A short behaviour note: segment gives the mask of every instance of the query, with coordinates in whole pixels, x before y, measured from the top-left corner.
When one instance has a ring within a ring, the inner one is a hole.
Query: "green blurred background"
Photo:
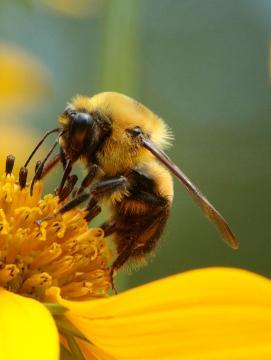
[[[36,63],[40,73],[38,77],[42,91],[29,90],[32,65],[16,96],[28,96],[28,106],[16,105],[8,93],[10,104],[0,90],[0,109],[3,102],[0,124],[0,138],[11,124],[19,129],[5,147],[11,154],[16,144],[21,157],[25,150],[20,148],[24,134],[20,129],[33,132],[33,144],[45,130],[55,127],[57,115],[64,109],[67,101],[77,93],[91,95],[101,91],[112,90],[123,92],[139,100],[167,121],[175,135],[175,142],[169,153],[175,161],[226,217],[234,230],[240,243],[240,250],[234,252],[222,242],[214,227],[206,220],[179,183],[175,182],[175,198],[169,223],[155,257],[151,259],[149,265],[130,275],[122,272],[119,286],[123,289],[189,269],[210,266],[232,266],[246,268],[271,277],[271,238],[270,234],[271,174],[270,158],[271,142],[271,95],[270,72],[271,0],[111,0],[105,1],[83,0],[5,1],[0,2],[0,60],[7,45],[25,53]],[[0,87],[4,87],[4,76],[0,61]],[[50,178],[52,189],[54,180],[61,173],[59,168]],[[20,57],[13,54],[20,62]]]

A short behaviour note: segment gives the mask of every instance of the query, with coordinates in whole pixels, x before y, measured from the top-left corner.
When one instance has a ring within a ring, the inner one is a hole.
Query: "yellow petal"
[[[51,289],[51,299],[59,302],[70,309],[67,316],[99,349],[108,354],[114,359],[145,359],[224,360],[228,359],[241,360],[262,360],[271,358],[271,282],[263,277],[243,270],[233,269],[214,268],[212,269],[196,270],[157,281],[110,298],[77,303],[61,299],[56,288]]]
[[[49,312],[42,304],[34,300],[17,295],[0,288],[0,359],[13,360],[37,360],[55,360],[59,358],[59,342],[57,330],[54,321]]]

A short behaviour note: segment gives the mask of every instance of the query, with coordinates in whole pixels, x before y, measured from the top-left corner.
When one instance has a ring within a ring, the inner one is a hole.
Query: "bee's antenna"
[[[32,197],[33,192],[33,188],[36,181],[40,179],[42,176],[44,166],[46,162],[52,153],[59,142],[59,138],[63,135],[64,132],[62,131],[59,135],[55,141],[53,145],[42,162],[39,165],[36,169],[35,174],[32,180],[30,187],[30,193]],[[56,129],[55,130],[56,132]]]
[[[24,166],[25,167],[27,167],[32,158],[36,152],[43,143],[47,137],[53,133],[61,131],[60,130],[60,128],[56,128],[54,129],[53,129],[49,131],[47,131],[43,137],[36,146],[31,153],[28,158]]]

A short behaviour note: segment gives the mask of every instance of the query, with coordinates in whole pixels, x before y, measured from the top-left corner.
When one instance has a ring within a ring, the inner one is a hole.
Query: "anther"
[[[13,155],[8,155],[6,159],[6,175],[11,174],[13,170],[15,160],[15,156]]]
[[[42,219],[36,220],[35,223],[39,226],[41,226],[44,221],[46,221],[54,219],[57,215],[66,213],[67,212],[75,208],[79,205],[85,201],[89,198],[89,193],[82,193],[82,194],[73,199],[66,204],[61,207],[57,212]]]
[[[35,168],[35,180],[38,181],[41,179],[43,173],[44,163],[43,165],[42,161],[38,160],[40,161],[37,161]]]
[[[20,168],[19,177],[19,184],[22,190],[23,189],[25,188],[27,179],[28,171],[27,167],[22,167]]]

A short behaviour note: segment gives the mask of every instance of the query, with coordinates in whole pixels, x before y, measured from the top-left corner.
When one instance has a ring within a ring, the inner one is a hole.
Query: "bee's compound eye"
[[[93,120],[92,116],[90,114],[81,112],[77,112],[79,113],[75,113],[70,116],[72,120],[72,125],[73,131],[80,131],[78,132],[85,131],[91,124]]]
[[[86,125],[91,122],[92,118],[93,117],[89,114],[85,113],[78,113],[74,114],[74,122],[79,125],[84,125],[82,126]]]
[[[127,130],[127,131],[131,136],[136,137],[142,134],[142,129],[141,131],[140,127],[134,127],[136,128],[128,129]]]

